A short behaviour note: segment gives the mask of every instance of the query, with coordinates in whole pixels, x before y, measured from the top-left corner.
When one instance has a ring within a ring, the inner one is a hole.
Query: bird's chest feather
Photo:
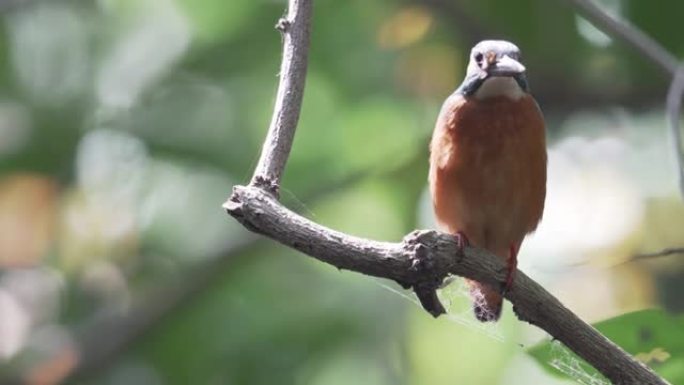
[[[530,119],[529,109],[535,106],[525,102],[512,101],[506,98],[502,97],[494,100],[482,101],[473,100],[466,103],[454,113],[451,120],[447,123],[446,140],[451,142],[448,161],[444,166],[448,168],[462,168],[473,173],[499,175],[503,176],[517,171],[517,163],[522,161],[529,145],[539,142],[533,138],[536,121]]]
[[[440,115],[431,144],[431,163],[430,178],[435,209],[452,217],[462,217],[471,214],[485,217],[507,213],[512,220],[523,222],[528,231],[535,226],[541,216],[545,191],[546,169],[545,134],[543,119],[535,102],[529,95],[516,100],[503,97],[497,97],[484,100],[466,99],[459,96],[448,99]]]

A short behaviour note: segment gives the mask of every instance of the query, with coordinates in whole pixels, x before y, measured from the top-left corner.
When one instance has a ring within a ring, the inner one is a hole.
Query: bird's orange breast
[[[542,115],[534,99],[529,94],[515,101],[505,97],[497,97],[481,100],[453,94],[444,104],[436,125],[431,144],[430,175],[430,185],[436,216],[443,229],[451,232],[464,231],[475,244],[495,250],[520,243],[526,234],[534,230],[541,218],[545,199],[546,171],[545,127]]]

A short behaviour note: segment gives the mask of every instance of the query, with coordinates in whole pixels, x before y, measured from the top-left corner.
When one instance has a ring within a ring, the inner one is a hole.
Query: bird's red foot
[[[465,233],[461,231],[457,231],[454,236],[455,236],[458,248],[462,250],[466,247],[470,246],[470,242],[468,238]]]
[[[509,255],[507,261],[507,273],[505,282],[502,291],[502,295],[504,295],[511,289],[515,276],[517,269],[517,256],[518,250],[515,245],[511,245],[509,249]]]
[[[470,242],[468,238],[463,231],[457,231],[454,235],[456,242],[458,253],[462,253],[465,247],[470,247]],[[456,277],[450,275],[445,278],[440,285],[438,289],[442,289],[449,285],[454,281]]]

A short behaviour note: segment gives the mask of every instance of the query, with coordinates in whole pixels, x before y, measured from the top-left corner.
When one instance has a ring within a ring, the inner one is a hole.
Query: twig
[[[324,227],[296,214],[282,206],[277,200],[276,190],[290,150],[301,105],[301,92],[289,93],[283,90],[295,83],[303,87],[305,75],[312,0],[290,0],[285,33],[284,51],[294,55],[284,54],[282,68],[299,68],[295,73],[283,71],[281,75],[292,79],[281,79],[274,117],[291,117],[271,124],[259,165],[249,186],[236,186],[224,207],[227,212],[249,229],[339,268],[394,280],[406,287],[412,287],[423,301],[423,305],[435,301],[434,290],[448,274],[455,274],[496,286],[503,284],[506,268],[502,260],[481,249],[471,248],[459,249],[452,236],[434,231],[417,231],[410,234],[400,243],[379,242],[350,236]],[[538,326],[563,343],[616,384],[667,384],[644,365],[634,359],[565,307],[554,297],[519,270],[511,288],[506,295],[519,319]],[[439,306],[428,309],[435,317],[444,310]]]
[[[682,148],[682,137],[680,127],[680,115],[682,100],[684,93],[684,66],[681,66],[676,73],[668,91],[667,100],[667,113],[669,126],[671,133],[671,139],[673,143],[678,170],[679,186],[680,192],[684,197],[684,151]]]
[[[216,256],[207,258],[207,262],[185,273],[181,281],[174,277],[138,301],[125,314],[121,314],[120,309],[106,309],[93,316],[75,331],[75,342],[59,348],[56,354],[38,362],[23,374],[10,378],[5,375],[0,375],[0,385],[24,384],[29,378],[41,378],[40,383],[46,385],[61,383],[66,379],[77,379],[82,380],[116,362],[117,357],[161,321],[180,309],[193,297],[210,287],[217,277],[225,271],[235,261],[235,257],[257,247],[263,239],[255,234],[248,234],[239,242],[231,245]],[[369,169],[349,174],[336,181],[310,191],[301,199],[305,202],[314,202],[326,197],[332,192],[352,186],[374,174]],[[424,154],[418,152],[403,164],[380,173],[378,177],[387,177],[414,167],[419,162],[424,161]],[[76,356],[75,360],[68,359]]]
[[[677,58],[670,53],[657,42],[636,27],[623,20],[620,20],[608,14],[590,0],[562,0],[574,7],[578,12],[595,26],[610,36],[619,40],[638,51],[643,56],[658,66],[661,71],[670,76],[674,76],[678,70],[679,62]]]
[[[280,70],[280,82],[277,93],[274,111],[267,136],[262,149],[261,155],[252,179],[251,184],[262,187],[277,196],[281,179],[290,151],[300,113],[305,82],[308,59],[309,33],[312,2],[308,0],[294,0],[288,10],[287,17],[279,20],[275,27],[284,35],[283,58]]]
[[[138,301],[125,314],[121,314],[120,309],[104,309],[90,318],[74,332],[75,341],[58,349],[57,353],[39,362],[20,375],[0,375],[0,385],[10,385],[27,383],[25,379],[40,378],[39,384],[47,385],[61,383],[66,379],[77,379],[82,380],[97,372],[107,369],[109,365],[115,363],[118,356],[129,349],[132,344],[143,336],[162,320],[177,312],[193,297],[210,287],[217,277],[230,267],[237,256],[260,245],[262,238],[254,234],[246,234],[239,243],[232,244],[216,256],[207,258],[207,262],[185,273],[181,281],[174,277]],[[418,151],[403,164],[376,174],[368,169],[351,173],[334,182],[326,184],[306,193],[302,200],[306,202],[314,202],[324,198],[332,192],[352,186],[372,175],[380,177],[391,177],[414,167],[424,161],[424,154]]]
[[[672,248],[667,248],[654,252],[637,254],[632,257],[629,262],[637,260],[648,259],[663,257],[678,254],[684,254],[684,247],[670,247]]]
[[[684,64],[680,64],[679,60],[660,44],[636,27],[623,20],[618,19],[608,14],[590,0],[564,0],[576,9],[596,27],[611,36],[632,47],[644,57],[656,65],[663,72],[672,78],[667,98],[667,114],[675,152],[680,192],[684,198],[684,152],[682,148],[681,133],[679,126],[679,117],[681,106],[681,101],[684,91]]]

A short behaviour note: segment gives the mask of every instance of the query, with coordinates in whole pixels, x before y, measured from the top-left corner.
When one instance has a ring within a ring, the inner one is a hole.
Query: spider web
[[[472,297],[470,289],[463,279],[453,279],[447,285],[437,290],[438,297],[448,313],[444,315],[447,320],[476,330],[497,341],[502,343],[506,342],[501,328],[498,323],[488,322],[480,322],[474,317],[472,309]],[[611,385],[608,381],[571,352],[568,348],[558,341],[551,342],[550,360],[548,364],[579,384],[584,385]],[[412,291],[393,288],[377,279],[375,282],[381,287],[401,297],[422,309],[420,302]]]
[[[566,347],[558,341],[551,341],[551,355],[552,357],[548,364],[578,383],[584,385],[610,385],[610,383],[602,376],[594,370],[589,368],[588,365],[579,359]],[[593,374],[588,371],[588,369],[593,371]]]
[[[447,312],[443,317],[451,322],[460,324],[478,331],[499,342],[504,342],[505,340],[501,327],[498,323],[490,322],[480,322],[474,317],[472,307],[472,300],[469,288],[463,279],[453,279],[450,283],[437,290],[438,297]],[[376,283],[381,287],[400,296],[422,309],[420,302],[411,290],[403,290],[393,288],[378,280]]]

